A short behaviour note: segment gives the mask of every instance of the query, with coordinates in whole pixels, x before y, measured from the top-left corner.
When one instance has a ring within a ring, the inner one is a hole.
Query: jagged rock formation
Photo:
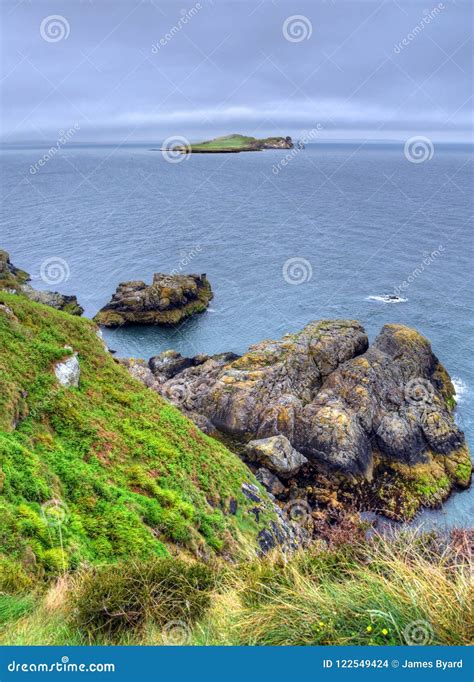
[[[58,292],[50,291],[40,291],[35,289],[28,283],[30,280],[30,275],[26,272],[15,267],[10,260],[9,255],[6,251],[0,250],[0,289],[23,295],[35,302],[40,303],[71,314],[80,316],[84,311],[82,307],[78,304],[77,297],[72,295],[64,295]]]
[[[179,323],[184,319],[194,314],[204,312],[213,296],[210,284],[205,274],[179,275],[168,275],[161,273],[155,273],[152,284],[148,285],[142,281],[132,281],[119,284],[110,302],[100,310],[94,319],[98,324],[109,327],[121,326],[127,324],[171,325]]]
[[[0,249],[0,289],[11,289],[15,291],[30,279],[29,274],[26,272],[16,267],[11,263],[9,255],[6,251]]]
[[[454,389],[447,373],[431,350],[430,342],[417,332],[402,325],[386,325],[369,349],[364,328],[356,321],[337,320],[312,322],[299,333],[287,335],[281,341],[265,341],[252,347],[241,357],[223,355],[185,359],[175,353],[173,372],[163,371],[166,354],[150,360],[149,365],[139,361],[127,361],[130,371],[177,405],[206,432],[225,438],[234,443],[236,451],[251,463],[256,462],[276,474],[285,487],[307,485],[324,477],[325,494],[320,488],[316,496],[336,500],[338,492],[356,489],[365,506],[380,508],[393,517],[411,517],[421,505],[438,505],[455,486],[468,486],[471,473],[470,457],[461,432],[453,420]],[[284,456],[295,451],[300,458],[298,466],[283,465]],[[269,439],[260,450],[252,441]]]

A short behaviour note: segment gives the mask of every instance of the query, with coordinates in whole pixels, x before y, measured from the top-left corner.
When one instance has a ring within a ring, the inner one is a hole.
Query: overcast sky
[[[4,0],[2,4],[3,23],[2,140],[8,142],[57,139],[60,132],[75,128],[74,141],[159,141],[178,134],[193,139],[233,132],[300,135],[318,128],[318,138],[362,139],[404,139],[411,134],[423,134],[435,140],[466,140],[470,138],[472,95],[472,2],[462,0],[438,2],[431,0],[320,0],[306,1],[218,0],[141,0]]]

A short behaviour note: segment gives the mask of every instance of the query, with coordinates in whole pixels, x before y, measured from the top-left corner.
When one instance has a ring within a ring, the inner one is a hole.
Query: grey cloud
[[[13,1],[2,4],[3,30],[2,132],[4,141],[50,138],[77,123],[81,126],[78,140],[158,140],[175,133],[190,137],[231,132],[299,134],[319,123],[323,125],[322,137],[402,137],[408,132],[421,132],[435,138],[464,140],[470,138],[470,84],[472,75],[470,33],[472,6],[470,2],[364,1],[279,2],[241,1],[160,2],[77,0],[32,3]],[[51,15],[65,16],[70,30],[67,38],[49,43],[41,37],[39,27],[44,18]],[[311,37],[298,43],[286,40],[281,29],[286,18],[295,14],[306,17],[311,26]],[[441,8],[427,22],[427,15],[437,7]]]

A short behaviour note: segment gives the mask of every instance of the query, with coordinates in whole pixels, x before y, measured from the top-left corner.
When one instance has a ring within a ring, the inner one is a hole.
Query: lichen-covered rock
[[[337,508],[339,494],[352,505],[363,499],[365,507],[372,505],[391,514],[382,482],[389,480],[399,499],[406,495],[406,504],[390,502],[403,509],[400,515],[407,518],[423,505],[433,506],[449,495],[452,489],[469,485],[471,473],[471,460],[461,432],[453,419],[454,389],[447,373],[434,354],[427,339],[414,330],[402,325],[386,325],[370,347],[364,329],[357,321],[314,321],[299,333],[288,335],[279,341],[265,341],[252,347],[241,357],[221,355],[180,364],[191,364],[170,377],[159,366],[148,384],[177,405],[186,414],[210,434],[214,428],[238,454],[251,462],[257,461],[282,476],[282,462],[270,456],[271,444],[283,442],[309,461],[298,469],[285,464],[290,486],[311,486],[311,481],[325,474],[332,483],[325,497]],[[253,441],[266,441],[263,454],[257,455]],[[406,475],[407,470],[413,473],[416,483]],[[321,498],[320,491],[313,494],[314,499]],[[421,484],[414,472],[421,472]]]
[[[271,550],[278,546],[284,551],[293,551],[307,544],[311,540],[311,535],[304,526],[294,520],[287,513],[274,503],[270,503],[270,507],[272,512],[276,513],[276,520],[271,520],[268,525],[260,531],[257,538],[260,548],[261,554],[265,554]],[[248,483],[243,483],[241,488],[244,495],[252,502],[256,505],[253,509],[257,522],[264,511],[269,509],[269,502],[256,486]]]
[[[248,443],[246,447],[247,455],[250,461],[256,461],[283,477],[289,477],[295,475],[308,460],[299,452],[294,448],[286,437],[280,434],[263,439],[253,440]]]
[[[464,437],[456,425],[443,396],[432,376],[438,362],[428,341],[415,331],[401,325],[386,325],[366,353],[343,364],[330,374],[313,401],[302,408],[293,444],[312,461],[340,469],[349,474],[362,475],[371,473],[374,449],[379,450],[383,456],[411,464],[426,461],[428,451],[448,454],[462,445]]]
[[[80,378],[80,366],[77,352],[73,352],[71,356],[66,359],[55,364],[54,369],[55,374],[58,381],[61,385],[68,388],[73,387],[78,387]],[[72,351],[72,348],[66,346],[66,350]]]
[[[32,301],[46,305],[73,315],[83,315],[84,309],[79,304],[75,295],[64,295],[58,292],[50,291],[42,291],[36,290],[26,283],[22,288],[22,293],[28,297]]]
[[[161,273],[155,273],[152,284],[148,285],[142,281],[132,281],[119,284],[110,302],[99,311],[95,317],[97,323],[104,326],[113,327],[129,324],[168,325],[176,324],[194,314],[204,312],[213,296],[210,285],[205,274],[179,275],[168,275]]]
[[[153,374],[163,375],[167,378],[171,378],[180,372],[189,367],[193,366],[193,359],[184,357],[179,353],[173,350],[169,350],[161,353],[160,354],[149,359],[148,364]]]
[[[10,289],[17,292],[25,282],[29,281],[30,278],[28,273],[16,267],[11,263],[9,255],[6,251],[0,249],[0,289]]]
[[[0,289],[2,289],[25,296],[32,301],[46,305],[73,315],[81,316],[84,310],[79,304],[76,297],[72,295],[64,295],[58,292],[50,291],[40,291],[35,289],[29,284],[30,278],[28,273],[15,267],[11,262],[8,253],[0,249]]]

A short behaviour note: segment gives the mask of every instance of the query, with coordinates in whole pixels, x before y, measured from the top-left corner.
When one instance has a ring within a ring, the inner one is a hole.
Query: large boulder
[[[213,430],[251,464],[256,462],[294,484],[309,486],[308,465],[296,466],[293,453],[307,460],[316,477],[327,476],[331,486],[343,487],[342,479],[366,486],[365,504],[381,507],[395,517],[384,498],[387,480],[400,497],[404,517],[412,516],[421,504],[438,504],[454,487],[467,487],[471,476],[471,461],[464,437],[453,418],[454,389],[449,376],[432,351],[429,341],[416,331],[402,325],[386,325],[370,347],[363,327],[356,321],[313,321],[299,333],[288,335],[278,341],[263,341],[238,358],[226,354],[184,362],[179,357],[179,371],[170,377],[167,368],[155,363],[155,371],[146,383],[173,402],[202,428],[213,436]],[[332,488],[324,493],[328,498],[335,494]],[[411,504],[403,504],[408,495]]]
[[[204,312],[213,296],[210,284],[205,274],[179,275],[168,275],[161,273],[155,273],[152,284],[148,285],[142,281],[132,281],[119,284],[110,302],[99,311],[95,317],[96,322],[101,325],[109,327],[115,327],[130,324],[169,325],[176,324],[194,314]]]
[[[247,456],[250,461],[255,461],[284,478],[294,476],[308,460],[292,446],[289,440],[284,436],[280,434],[263,439],[253,440],[248,443],[246,447]]]

